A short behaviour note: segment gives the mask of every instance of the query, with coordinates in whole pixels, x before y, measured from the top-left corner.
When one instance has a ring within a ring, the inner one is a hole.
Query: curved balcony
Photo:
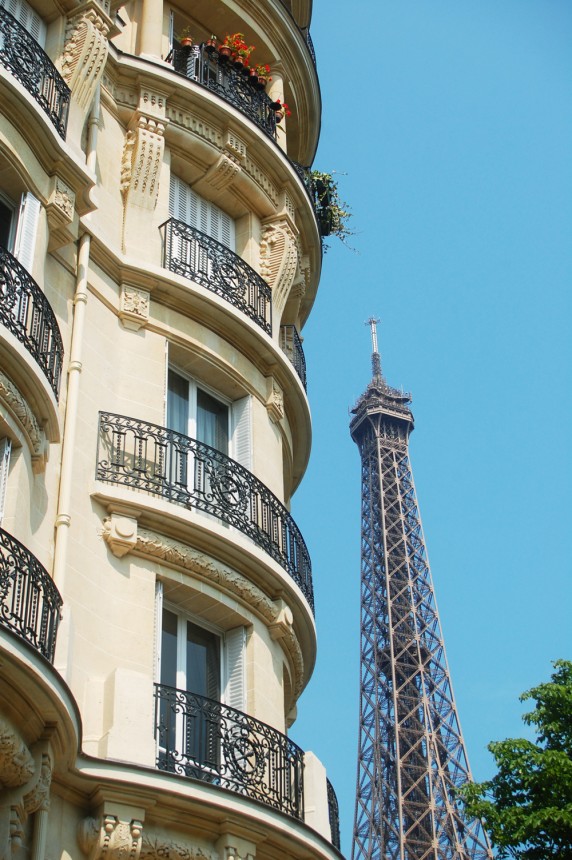
[[[47,115],[61,137],[65,138],[70,98],[70,90],[51,60],[35,40],[9,12],[0,6],[0,62],[26,89]]]
[[[291,324],[281,325],[280,332],[280,344],[281,348],[292,364],[303,385],[305,391],[307,388],[306,363],[301,339],[295,326]]]
[[[327,786],[328,810],[332,844],[339,850],[341,846],[339,812],[339,806],[336,794],[332,784],[328,778],[326,782]]]
[[[163,266],[172,272],[194,281],[227,301],[251,319],[268,334],[272,335],[271,304],[271,289],[261,276],[250,267],[243,259],[221,243],[196,229],[172,218],[159,227],[163,236]]]
[[[63,357],[63,344],[56,318],[46,297],[26,270],[6,249],[0,246],[0,322],[21,342],[43,371],[57,399],[59,394]]]
[[[96,478],[104,482],[125,486],[156,495],[189,509],[206,513],[239,530],[266,552],[288,573],[301,590],[313,611],[313,589],[310,558],[303,538],[291,515],[269,489],[240,464],[210,446],[164,427],[115,414],[100,412]]]
[[[275,140],[277,123],[275,110],[271,106],[273,102],[263,89],[259,89],[251,84],[249,78],[240,68],[236,68],[231,60],[224,57],[214,49],[208,49],[205,44],[188,47],[174,46],[172,54],[172,61],[175,71],[205,87],[232,105],[244,114],[271,138]]]
[[[275,729],[235,709],[199,695],[156,683],[155,688],[156,711],[155,732],[158,748],[157,767],[161,770],[187,777],[205,781],[261,802],[301,820],[304,816],[303,787],[303,752],[295,743]]]
[[[24,545],[0,528],[0,626],[4,626],[26,641],[51,662],[53,662],[62,599],[47,571]]]

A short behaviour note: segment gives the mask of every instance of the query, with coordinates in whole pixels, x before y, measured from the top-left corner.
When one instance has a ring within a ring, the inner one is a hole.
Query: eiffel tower
[[[408,439],[414,423],[409,406],[411,396],[389,386],[383,376],[377,342],[376,318],[368,320],[372,338],[372,380],[352,411],[350,432],[360,451],[362,495],[361,508],[361,626],[360,727],[354,833],[352,860],[475,860],[493,857],[480,821],[465,819],[455,790],[471,778],[452,690],[408,453]]]

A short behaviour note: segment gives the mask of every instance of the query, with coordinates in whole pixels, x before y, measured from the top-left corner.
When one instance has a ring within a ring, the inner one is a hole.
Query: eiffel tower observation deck
[[[475,860],[493,857],[480,821],[465,818],[455,790],[471,778],[452,690],[408,452],[408,437],[414,426],[410,395],[389,386],[383,376],[377,342],[376,319],[369,319],[372,337],[372,379],[353,410],[350,431],[361,455],[361,647],[359,748],[352,860]]]

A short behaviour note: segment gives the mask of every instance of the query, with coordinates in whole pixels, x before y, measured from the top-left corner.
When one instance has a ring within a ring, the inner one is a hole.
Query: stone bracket
[[[149,291],[126,284],[121,284],[120,295],[119,316],[125,329],[136,331],[144,327],[149,319],[150,293]]]
[[[283,391],[273,376],[267,377],[267,396],[265,405],[270,418],[273,423],[278,424],[283,419],[285,414],[284,409],[284,396]]]
[[[75,192],[57,175],[51,179],[52,186],[46,210],[49,229],[48,252],[50,252],[77,240],[79,233],[79,218],[75,210]]]

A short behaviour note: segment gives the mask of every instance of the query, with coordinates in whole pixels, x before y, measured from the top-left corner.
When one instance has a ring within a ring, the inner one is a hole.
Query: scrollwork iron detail
[[[186,777],[202,780],[262,802],[301,820],[304,815],[303,792],[303,751],[289,738],[270,726],[220,702],[186,691],[159,684],[155,684],[156,711],[155,732],[158,745],[157,768]]]
[[[46,570],[27,548],[0,527],[0,626],[6,627],[25,640],[51,662],[53,661],[62,600],[56,587]]]
[[[161,426],[114,414],[101,412],[100,418],[96,478],[105,482],[129,487],[159,496],[177,504],[212,515],[248,536],[286,570],[304,594],[312,609],[314,605],[311,565],[307,548],[299,529],[288,511],[266,486],[240,464],[208,445]]]
[[[47,115],[61,137],[65,139],[70,97],[70,89],[50,59],[28,31],[5,9],[0,6],[0,62],[27,90]]]
[[[59,390],[63,359],[63,343],[55,315],[46,297],[26,270],[6,249],[0,246],[0,321],[26,348],[40,366],[50,385],[57,399],[59,395]]]
[[[227,301],[256,323],[268,334],[272,334],[271,309],[272,291],[263,278],[248,265],[244,260],[221,243],[198,230],[175,219],[171,218],[160,227],[163,237],[163,266],[173,272],[194,281]]]
[[[291,324],[281,325],[280,336],[280,346],[294,367],[302,383],[305,391],[307,388],[306,363],[301,339],[295,326]]]
[[[339,850],[341,846],[339,812],[339,806],[336,794],[332,784],[328,778],[327,781],[327,787],[328,809],[331,834],[331,843]]]

